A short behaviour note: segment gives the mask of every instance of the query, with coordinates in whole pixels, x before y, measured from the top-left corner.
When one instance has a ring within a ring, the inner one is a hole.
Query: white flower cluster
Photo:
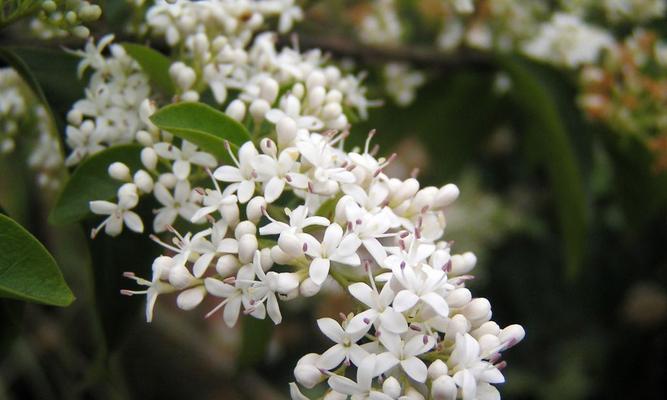
[[[127,54],[122,46],[112,43],[114,35],[107,35],[100,39],[96,46],[92,38],[86,45],[84,49],[73,52],[82,58],[78,68],[80,78],[89,67],[92,71],[85,93],[85,98],[77,101],[67,115],[66,142],[72,150],[66,161],[66,165],[75,165],[85,157],[100,151],[109,146],[134,141],[136,133],[145,127],[140,118],[138,111],[142,102],[150,96],[151,90],[147,76],[142,72],[138,63]],[[108,46],[110,55],[102,54]]]
[[[626,21],[638,23],[647,21],[664,16],[667,4],[664,0],[604,0],[604,7],[607,18],[612,22],[626,22]]]
[[[33,34],[42,39],[50,39],[66,37],[71,34],[79,38],[87,38],[90,34],[90,30],[83,24],[92,22],[98,19],[101,15],[102,11],[99,6],[84,0],[47,0],[42,2],[41,10],[37,16],[31,20],[30,25]]]
[[[53,190],[59,186],[57,171],[63,164],[60,149],[49,114],[43,105],[39,104],[16,71],[10,68],[1,68],[0,73],[0,91],[2,95],[0,99],[0,155],[13,152],[16,146],[16,140],[20,130],[25,144],[30,146],[31,150],[27,165],[37,172],[37,182],[39,186]]]
[[[424,73],[418,70],[411,68],[409,64],[403,63],[387,63],[383,70],[383,77],[385,81],[385,87],[388,95],[392,97],[397,104],[402,106],[406,106],[412,103],[415,99],[417,90],[425,83],[425,77]]]
[[[537,36],[523,46],[523,51],[529,56],[561,66],[575,69],[583,64],[596,62],[604,49],[611,49],[615,43],[613,36],[607,31],[588,24],[575,15],[560,13],[555,13],[551,20],[543,24]]]
[[[403,30],[396,7],[394,0],[375,0],[373,4],[373,12],[364,17],[359,28],[359,37],[362,42],[370,44],[381,45],[400,44],[401,36]]]

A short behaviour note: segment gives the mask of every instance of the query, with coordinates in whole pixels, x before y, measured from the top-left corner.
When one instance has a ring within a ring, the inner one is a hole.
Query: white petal
[[[174,222],[178,214],[177,210],[170,208],[162,208],[155,217],[153,221],[153,230],[157,233],[166,231],[166,227]]]
[[[278,199],[284,190],[285,182],[283,179],[276,177],[272,177],[266,184],[264,190],[264,194],[265,200],[269,203],[271,203]]]
[[[378,355],[376,361],[376,367],[374,373],[375,375],[379,375],[384,373],[392,368],[397,365],[400,361],[396,356],[389,352],[385,352]]]
[[[427,304],[437,313],[441,316],[446,318],[449,314],[449,307],[446,301],[439,295],[433,292],[430,292],[421,296],[421,300]]]
[[[373,323],[379,315],[376,310],[370,309],[356,315],[348,322],[347,329],[350,332],[362,332],[364,334],[369,330]]]
[[[180,180],[185,180],[189,176],[191,167],[189,162],[188,161],[180,160],[176,160],[173,165],[173,171],[175,176]]]
[[[349,292],[358,300],[368,306],[372,308],[376,306],[373,296],[373,290],[370,286],[366,284],[361,282],[351,284],[348,288]]]
[[[206,253],[201,255],[194,264],[193,269],[193,273],[195,277],[200,278],[206,271],[210,265],[214,255],[213,253]]]
[[[399,312],[403,312],[411,308],[416,305],[419,300],[418,296],[412,292],[408,290],[401,290],[396,296],[393,301],[393,305],[395,310]]]
[[[255,189],[255,182],[248,180],[242,180],[237,190],[237,195],[239,202],[243,204],[250,200],[253,196]]]
[[[322,246],[324,249],[326,255],[331,255],[341,241],[343,234],[343,230],[341,226],[336,223],[332,223],[332,224],[328,226],[325,232],[324,237],[322,241]]]
[[[356,252],[361,245],[361,241],[356,234],[348,234],[343,238],[338,247],[337,255],[350,255]]]
[[[321,285],[326,279],[328,275],[330,267],[330,260],[321,258],[315,258],[311,263],[309,269],[309,276],[317,285]]]
[[[212,278],[206,278],[204,282],[207,292],[215,296],[220,297],[228,297],[232,296],[235,292],[236,288],[219,280]]]
[[[332,375],[327,382],[328,384],[334,391],[349,395],[358,394],[363,393],[358,387],[356,382],[348,378],[337,375]]]
[[[267,307],[267,312],[269,316],[276,325],[282,321],[282,317],[279,306],[278,301],[274,293],[268,295],[266,307]]]
[[[243,180],[243,176],[238,168],[230,166],[221,166],[215,170],[214,175],[215,179],[225,182],[239,182]]]
[[[368,356],[368,352],[358,345],[356,344],[352,344],[349,349],[349,357],[353,364],[358,365],[360,365],[367,356]]]
[[[472,400],[476,398],[476,392],[477,384],[476,380],[470,371],[466,369],[456,373],[453,378],[455,382],[461,389],[462,400]]]
[[[134,212],[130,211],[123,212],[123,219],[127,227],[135,232],[142,233],[144,228],[143,223],[139,215]]]
[[[122,231],[123,225],[123,219],[116,214],[112,214],[112,215],[108,217],[108,221],[105,227],[105,233],[111,236],[115,236],[119,235]]]
[[[382,264],[386,256],[386,252],[383,246],[378,240],[373,238],[363,240],[363,244],[370,254],[371,254],[378,264]]]
[[[337,343],[341,343],[344,338],[344,332],[340,325],[336,321],[331,318],[322,318],[317,320],[318,327],[325,335],[333,341]]]
[[[174,200],[171,194],[164,185],[158,182],[154,186],[154,190],[153,192],[155,197],[159,202],[165,206],[170,206],[174,204]]]
[[[178,307],[184,310],[189,310],[193,309],[200,304],[204,297],[206,290],[201,286],[199,286],[194,288],[188,289],[180,293],[177,298],[177,303]]]
[[[407,322],[402,314],[396,311],[391,308],[387,308],[380,316],[380,323],[383,328],[393,333],[401,334],[407,331],[408,327]]]
[[[400,362],[403,369],[407,374],[409,376],[416,381],[421,383],[425,382],[427,375],[427,368],[425,364],[420,360],[416,357],[410,357]]]
[[[194,163],[194,164],[210,168],[212,168],[218,164],[214,156],[208,153],[204,152],[197,152],[190,158],[190,162]]]
[[[340,344],[336,344],[323,353],[317,360],[316,365],[319,368],[327,370],[331,370],[335,368],[342,363],[346,356],[345,348]]]
[[[301,393],[296,383],[292,382],[289,384],[290,390],[290,396],[291,400],[309,400],[308,398]]]
[[[114,203],[107,201],[99,200],[97,201],[91,201],[89,204],[90,209],[93,213],[101,215],[110,215],[116,210],[118,206]]]
[[[298,173],[290,173],[286,175],[289,177],[289,185],[295,188],[305,190],[308,186],[309,179],[306,175]]]
[[[264,226],[260,227],[259,231],[261,235],[276,235],[281,233],[286,230],[290,229],[290,226],[285,223],[281,222],[272,222]]]
[[[223,315],[223,319],[227,325],[227,326],[232,327],[236,324],[240,313],[241,303],[241,296],[235,296],[230,298],[229,298],[228,302],[225,306]]]
[[[217,248],[217,251],[223,253],[230,253],[235,254],[239,252],[238,241],[235,239],[229,238],[225,238],[220,241]]]

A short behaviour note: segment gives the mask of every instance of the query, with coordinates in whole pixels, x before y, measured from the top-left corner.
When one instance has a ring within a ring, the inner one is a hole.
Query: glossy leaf
[[[95,200],[109,200],[114,198],[121,183],[109,177],[107,170],[110,164],[117,161],[125,163],[132,170],[136,170],[142,167],[140,159],[141,145],[123,145],[109,148],[90,157],[82,162],[74,172],[63,188],[49,217],[49,222],[58,225],[76,222],[81,220],[90,214],[89,202]]]
[[[241,124],[220,111],[201,103],[183,102],[169,105],[159,110],[151,117],[151,121],[160,128],[197,145],[202,149],[214,155],[220,160],[230,161],[228,153],[225,147],[225,139],[233,146],[239,146],[250,140],[250,136],[246,128]]]
[[[75,299],[65,281],[54,259],[42,244],[25,229],[12,219],[4,215],[0,215],[0,297],[58,306],[67,306]]]
[[[152,48],[134,43],[123,43],[122,45],[129,55],[139,63],[144,73],[148,75],[151,83],[165,94],[169,96],[174,95],[175,89],[169,72],[169,68],[172,62],[165,55]]]

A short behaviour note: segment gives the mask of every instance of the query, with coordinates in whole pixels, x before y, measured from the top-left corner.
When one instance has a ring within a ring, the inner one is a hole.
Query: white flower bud
[[[328,92],[325,99],[325,102],[330,103],[341,103],[343,98],[342,93],[339,91],[334,89]]]
[[[252,262],[254,255],[258,248],[258,244],[257,237],[253,234],[245,234],[239,238],[238,245],[239,249],[238,254],[239,260],[242,264],[246,264]]]
[[[236,272],[240,266],[240,264],[236,256],[230,254],[227,254],[220,256],[216,264],[216,269],[217,273],[221,275],[224,278],[232,275],[236,273]]]
[[[457,333],[467,333],[470,328],[470,323],[464,315],[460,314],[456,314],[447,322],[446,337],[449,338],[455,338]]]
[[[151,176],[144,170],[138,170],[134,175],[133,179],[135,184],[140,191],[144,193],[149,193],[153,191],[154,182]]]
[[[118,197],[118,202],[119,206],[126,209],[130,209],[136,206],[138,202],[138,198],[137,189],[136,185],[132,183],[126,183],[119,188],[117,193]]]
[[[451,292],[447,295],[446,300],[450,307],[457,308],[463,307],[471,301],[472,295],[469,289],[465,288],[457,288]]]
[[[435,400],[456,400],[457,396],[457,387],[452,377],[447,375],[443,375],[433,381],[431,391],[432,398]]]
[[[433,207],[436,209],[441,209],[448,206],[454,202],[458,198],[460,193],[459,188],[455,185],[450,183],[444,186],[438,190],[437,194],[433,203]]]
[[[177,298],[177,305],[180,309],[187,310],[191,310],[198,306],[201,302],[206,294],[206,290],[204,286],[198,286],[193,288],[188,289],[180,293]]]
[[[259,222],[263,215],[263,211],[262,210],[266,208],[267,204],[265,198],[258,196],[253,198],[247,203],[246,208],[246,215],[249,221],[251,221],[255,223]]]
[[[138,130],[135,136],[138,143],[146,147],[152,146],[154,142],[154,140],[153,135],[152,135],[148,132],[144,130]]]
[[[90,22],[99,19],[102,13],[102,9],[97,5],[88,5],[87,7],[83,7],[79,14],[80,19],[85,22]]]
[[[153,261],[152,265],[152,269],[153,273],[158,275],[160,280],[167,280],[169,276],[169,270],[173,267],[174,263],[173,258],[166,256],[159,256]]]
[[[311,389],[325,379],[325,377],[315,365],[320,355],[313,353],[305,354],[298,362],[294,370],[294,375],[298,383],[307,388]]]
[[[497,336],[489,334],[485,334],[477,339],[479,343],[480,347],[480,354],[488,355],[497,352],[500,342],[499,338]]]
[[[329,103],[323,108],[322,113],[322,118],[326,120],[332,120],[338,117],[342,112],[342,108],[340,104],[338,103]]]
[[[490,302],[485,298],[475,298],[467,305],[463,308],[462,312],[469,320],[473,321],[485,318],[489,314],[491,307]]]
[[[322,400],[347,400],[348,396],[345,394],[334,391],[329,391],[323,398]]]
[[[142,163],[147,169],[152,171],[156,168],[158,160],[158,156],[154,149],[150,147],[147,147],[141,150],[141,159]]]
[[[387,395],[394,399],[398,398],[401,394],[401,386],[397,379],[393,377],[389,377],[383,382],[382,387],[383,392]]]
[[[279,273],[277,283],[276,292],[283,294],[289,293],[293,291],[299,287],[299,275],[296,273]]]
[[[292,95],[298,99],[302,99],[305,93],[305,88],[302,83],[298,82],[292,86],[291,93]]]
[[[492,321],[488,321],[483,324],[478,328],[474,330],[471,334],[473,337],[478,338],[486,334],[490,334],[498,337],[501,331],[497,323]]]
[[[472,258],[466,255],[471,254],[474,258],[474,254],[470,253],[467,253],[463,255],[454,255],[450,258],[452,263],[451,268],[450,275],[454,276],[458,276],[463,275],[469,272],[473,269],[476,262],[476,257],[473,263]]]
[[[411,205],[412,208],[417,211],[424,209],[426,207],[432,207],[436,195],[438,191],[438,189],[432,186],[428,186],[418,191],[415,195]]]
[[[57,4],[52,0],[47,0],[42,3],[42,6],[43,10],[49,13],[50,13],[54,12],[57,8]]]
[[[280,234],[278,241],[278,245],[281,250],[293,258],[299,257],[303,255],[303,242],[294,234],[288,231],[285,231]]]
[[[254,99],[250,105],[249,109],[250,113],[255,120],[255,121],[259,121],[263,120],[266,114],[271,108],[269,104],[266,100],[262,99]]]
[[[224,221],[230,226],[236,226],[240,219],[239,211],[239,207],[235,202],[230,204],[223,204],[220,210],[221,215]]]
[[[313,282],[311,278],[306,278],[303,282],[302,280],[299,290],[302,296],[307,297],[311,297],[320,292],[321,286],[316,284],[317,283]]]
[[[278,145],[282,148],[288,147],[292,143],[295,138],[297,134],[297,125],[295,121],[291,118],[286,116],[279,120],[276,126],[277,135],[278,139]]]
[[[195,102],[199,101],[199,93],[193,90],[188,90],[181,95],[181,99],[186,102]]]
[[[68,112],[67,117],[67,121],[72,125],[73,125],[77,126],[81,124],[83,119],[83,113],[79,110],[75,108],[72,109],[72,110]]]
[[[243,235],[247,234],[256,235],[256,226],[253,222],[249,221],[241,221],[236,227],[234,233],[236,239],[239,240]]]
[[[171,285],[178,289],[183,289],[189,286],[195,279],[188,270],[182,263],[173,267],[169,272],[169,281]]]
[[[167,188],[170,189],[174,188],[178,180],[174,174],[172,173],[165,173],[158,176],[158,182]]]
[[[271,257],[275,263],[276,263],[284,265],[290,264],[289,263],[293,258],[283,251],[281,250],[279,246],[273,246],[271,249]]]
[[[65,21],[71,25],[73,25],[77,22],[78,14],[71,10],[65,13]]]
[[[272,78],[266,78],[261,81],[260,86],[260,97],[265,100],[270,104],[274,103],[276,99],[279,92],[279,86],[277,82]]]
[[[397,205],[408,199],[413,197],[419,190],[420,185],[418,181],[414,178],[410,178],[403,181],[396,179],[392,179],[389,181],[389,185],[391,193],[390,197],[392,204]]]
[[[443,375],[447,375],[448,371],[447,365],[441,360],[437,359],[429,365],[428,370],[428,375],[429,379],[434,380],[438,378]]]
[[[150,121],[150,117],[156,112],[157,108],[156,103],[149,99],[145,99],[140,105],[139,110],[139,114],[141,121],[150,126],[153,126],[152,121]]]
[[[500,341],[503,343],[509,343],[513,345],[519,342],[524,339],[525,335],[525,331],[522,326],[517,324],[512,325],[508,326],[502,330],[498,336]]]
[[[111,178],[121,181],[130,181],[131,179],[130,171],[128,166],[121,162],[115,162],[110,164],[108,168],[108,173]]]
[[[269,248],[265,248],[261,249],[260,259],[260,263],[263,270],[266,271],[270,269],[273,265],[273,259],[271,253],[271,249]]]
[[[324,73],[327,80],[327,82],[332,83],[339,80],[341,76],[341,72],[340,71],[337,67],[333,66],[329,66],[325,68]]]
[[[244,102],[238,99],[234,99],[228,106],[224,112],[233,119],[240,122],[245,118],[246,110],[246,106]]]
[[[77,26],[75,26],[72,30],[72,34],[76,37],[83,39],[87,38],[90,34],[90,30],[86,27],[81,25]]]
[[[310,108],[315,109],[320,107],[324,103],[326,96],[326,89],[320,85],[309,90],[308,97],[308,104]]]
[[[306,82],[306,87],[310,90],[315,87],[323,87],[326,83],[326,77],[322,72],[318,70],[314,70],[307,75]]]

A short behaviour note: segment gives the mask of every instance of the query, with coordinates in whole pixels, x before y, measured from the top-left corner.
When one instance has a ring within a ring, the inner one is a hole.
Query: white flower
[[[91,201],[89,205],[92,212],[99,215],[108,215],[108,217],[97,227],[92,230],[91,237],[94,238],[100,230],[104,227],[106,233],[111,236],[118,236],[122,231],[124,223],[128,228],[138,233],[143,232],[143,223],[139,215],[130,210],[138,204],[138,198],[136,186],[130,183],[122,185],[118,192],[118,204],[103,200]]]
[[[246,203],[254,195],[256,175],[253,165],[255,159],[259,154],[254,146],[252,142],[247,142],[240,148],[238,153],[239,157],[238,161],[233,155],[231,151],[229,152],[237,167],[228,166],[224,165],[217,168],[213,175],[218,181],[234,183],[233,187],[236,192],[238,199],[241,203]]]
[[[337,262],[348,265],[357,266],[361,263],[357,250],[361,244],[359,238],[353,233],[344,234],[343,229],[337,223],[332,223],[325,231],[321,244],[317,241],[310,240],[306,253],[314,259],[310,262],[309,272],[309,276],[316,284],[321,285],[325,280],[329,272],[331,261]]]
[[[447,317],[449,313],[449,307],[443,296],[443,292],[450,289],[451,285],[448,283],[446,273],[440,269],[435,269],[425,265],[418,270],[416,270],[412,267],[402,264],[392,269],[393,277],[404,288],[396,294],[393,303],[394,309],[400,312],[404,312],[414,307],[417,303],[422,302],[442,317]]]
[[[322,318],[317,320],[318,326],[323,333],[336,344],[321,355],[316,362],[316,367],[327,370],[332,370],[346,360],[350,361],[356,365],[360,365],[362,361],[368,354],[357,342],[365,335],[368,330],[369,326],[357,331],[344,330],[336,321],[330,318]]]
[[[379,367],[381,368],[382,361],[374,354],[369,354],[358,364],[357,373],[357,380],[355,381],[343,376],[333,375],[328,379],[328,383],[331,388],[336,391],[347,395],[351,395],[352,399],[359,400],[363,399],[378,400],[392,400],[392,397],[380,391],[374,390],[372,387],[373,378],[378,375],[377,371]]]
[[[247,290],[252,299],[253,307],[258,303],[266,302],[266,308],[269,316],[275,324],[279,324],[282,319],[276,294],[286,295],[299,287],[299,281],[295,274],[289,273],[278,273],[271,271],[265,273],[261,265],[261,255],[260,251],[256,251],[253,261],[255,273],[259,279],[259,282],[253,282],[252,287]]]
[[[370,308],[353,317],[348,325],[352,330],[360,329],[364,326],[378,322],[378,326],[387,331],[397,334],[401,334],[408,330],[408,326],[405,317],[390,306],[393,300],[395,295],[389,284],[385,284],[379,294],[373,278],[371,274],[370,280],[372,288],[368,285],[360,282],[351,284],[348,288],[349,292],[358,300]]]
[[[293,148],[289,148],[282,151],[277,158],[264,154],[258,156],[253,160],[252,165],[259,176],[259,179],[264,182],[264,197],[268,203],[272,203],[279,198],[283,191],[286,183],[297,189],[306,189],[308,185],[308,178],[304,175],[296,171],[298,152]]]
[[[164,206],[157,210],[153,223],[153,230],[158,233],[166,230],[169,225],[173,224],[178,215],[187,220],[190,220],[197,210],[197,206],[191,201],[191,190],[189,181],[180,181],[176,184],[173,195],[169,191],[163,184],[159,183],[155,184],[153,191],[155,198]]]
[[[408,376],[418,382],[424,382],[427,377],[427,366],[417,356],[426,352],[433,348],[436,342],[432,336],[426,335],[415,335],[405,342],[400,336],[386,332],[382,332],[380,336],[380,342],[388,351],[378,355],[378,360],[381,367],[381,372],[384,372],[399,364]]]
[[[470,334],[456,334],[456,341],[454,349],[449,359],[448,363],[453,373],[454,381],[461,390],[463,400],[470,400],[478,398],[477,391],[479,386],[483,386],[485,391],[489,391],[488,383],[500,383],[504,382],[504,378],[501,372],[492,364],[481,359],[480,352],[480,345]]]
[[[173,166],[173,172],[179,180],[184,180],[188,178],[191,168],[191,164],[198,165],[207,168],[214,168],[218,163],[211,154],[205,152],[199,151],[196,145],[184,140],[180,148],[170,143],[161,142],[154,145],[154,149],[159,156],[166,159],[174,161]]]
[[[211,315],[224,306],[223,319],[227,326],[231,327],[235,325],[238,319],[242,305],[246,310],[250,310],[250,314],[259,319],[263,319],[265,315],[266,310],[263,304],[253,304],[252,299],[248,295],[247,290],[251,283],[254,277],[254,269],[252,265],[247,265],[240,268],[238,272],[233,286],[214,278],[206,278],[204,282],[207,292],[215,296],[226,298],[222,302],[207,314],[207,317]]]

